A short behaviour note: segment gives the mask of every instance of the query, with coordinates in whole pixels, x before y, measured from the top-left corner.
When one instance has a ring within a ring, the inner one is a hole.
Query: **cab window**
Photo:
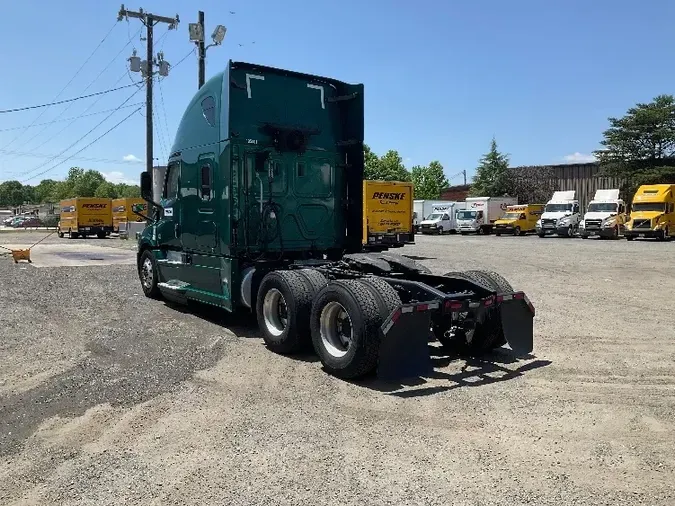
[[[180,165],[176,163],[171,164],[167,167],[166,182],[163,197],[168,200],[173,200],[177,198],[178,194],[179,181],[180,171]]]
[[[212,96],[208,96],[202,100],[201,105],[203,116],[208,124],[213,127],[214,127],[216,123],[215,108],[215,101]]]
[[[447,214],[443,214],[442,219],[443,221],[447,221],[450,220],[449,215]]]
[[[526,217],[525,213],[521,213],[519,219],[520,220],[525,220],[526,218]]]

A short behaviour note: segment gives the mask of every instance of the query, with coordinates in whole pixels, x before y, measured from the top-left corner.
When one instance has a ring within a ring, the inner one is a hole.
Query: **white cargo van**
[[[431,213],[426,219],[421,222],[420,231],[424,234],[434,234],[457,233],[457,225],[456,214],[459,209],[464,209],[464,203],[458,202],[447,202],[443,204],[433,204]]]

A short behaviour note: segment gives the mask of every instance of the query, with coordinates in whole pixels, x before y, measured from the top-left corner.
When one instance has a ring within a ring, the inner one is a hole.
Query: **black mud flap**
[[[429,347],[431,317],[429,311],[400,313],[396,320],[391,319],[383,324],[377,371],[377,377],[382,380],[393,381],[424,376],[428,377],[433,370]]]
[[[533,348],[533,323],[534,315],[532,310],[525,299],[504,300],[501,304],[500,308],[502,325],[505,338],[514,353],[519,356],[524,356],[532,352]]]

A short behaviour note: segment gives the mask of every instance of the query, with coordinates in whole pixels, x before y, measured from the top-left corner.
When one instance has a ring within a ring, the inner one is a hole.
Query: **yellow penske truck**
[[[57,230],[59,237],[63,237],[67,234],[70,238],[76,238],[80,237],[85,238],[90,235],[95,235],[101,239],[109,236],[113,229],[112,212],[112,200],[109,198],[95,198],[77,198],[62,200],[60,203],[60,218],[57,226]]]
[[[415,238],[413,220],[413,185],[409,182],[363,180],[363,245],[365,251],[381,251],[391,248],[398,248],[408,244],[414,244]]]

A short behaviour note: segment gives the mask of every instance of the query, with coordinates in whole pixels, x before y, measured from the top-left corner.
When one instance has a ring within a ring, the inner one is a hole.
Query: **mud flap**
[[[515,354],[519,356],[523,356],[532,352],[533,348],[533,323],[534,315],[526,300],[516,298],[509,300],[504,300],[501,304],[500,308],[502,325],[505,339]]]
[[[380,346],[377,373],[378,379],[392,381],[423,376],[429,376],[433,369],[429,347],[431,320],[430,311],[413,311],[401,314],[396,320],[391,319],[382,327],[382,338]]]

